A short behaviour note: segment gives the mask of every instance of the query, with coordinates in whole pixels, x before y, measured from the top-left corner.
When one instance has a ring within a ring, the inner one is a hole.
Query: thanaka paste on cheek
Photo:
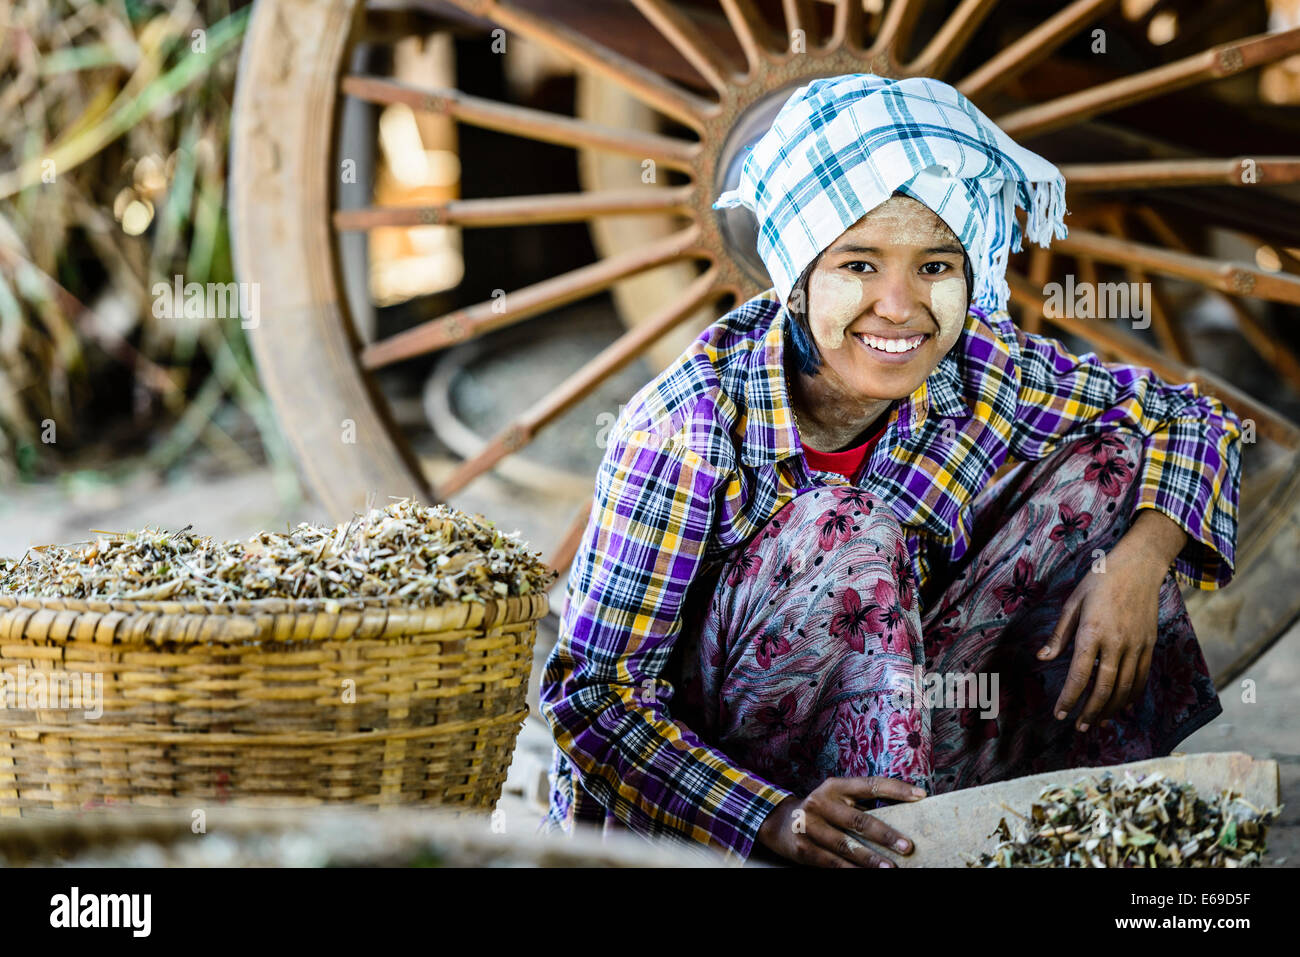
[[[931,290],[931,309],[940,327],[939,339],[947,341],[955,327],[960,327],[964,318],[964,308],[966,296],[965,279],[958,277],[951,277],[935,283]]]
[[[862,284],[860,280],[835,273],[814,271],[809,284],[809,321],[815,340],[821,349],[832,350],[840,348],[845,338],[845,331],[861,312]]]

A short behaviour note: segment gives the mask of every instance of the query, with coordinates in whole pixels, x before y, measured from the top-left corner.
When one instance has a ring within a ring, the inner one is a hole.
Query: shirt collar
[[[766,465],[802,453],[793,423],[793,413],[784,366],[785,331],[788,314],[785,306],[774,299],[776,310],[768,329],[750,354],[745,389],[747,413],[742,461],[751,468]],[[900,443],[909,441],[932,412],[941,418],[964,417],[971,414],[962,394],[962,379],[955,354],[962,343],[960,338],[915,392],[897,406],[897,427]],[[973,317],[968,315],[962,337],[970,335]]]

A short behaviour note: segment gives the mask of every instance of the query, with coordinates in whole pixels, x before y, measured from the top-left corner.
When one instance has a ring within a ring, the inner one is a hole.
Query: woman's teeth
[[[858,335],[858,338],[870,347],[879,351],[891,353],[900,353],[914,350],[925,340],[926,336],[922,334],[917,336],[908,338],[885,338],[866,335]]]

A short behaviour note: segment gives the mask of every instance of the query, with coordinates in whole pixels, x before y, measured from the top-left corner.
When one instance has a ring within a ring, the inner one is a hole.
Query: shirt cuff
[[[778,787],[747,771],[749,778],[744,784],[736,786],[732,793],[746,804],[739,817],[742,822],[731,839],[724,842],[724,854],[729,859],[737,859],[741,862],[747,861],[753,853],[758,842],[758,834],[764,822],[782,801],[793,796],[793,792]]]
[[[1135,518],[1141,509],[1151,508],[1167,516],[1187,533],[1187,541],[1176,557],[1173,566],[1176,578],[1180,583],[1204,590],[1212,590],[1223,587],[1230,582],[1234,574],[1234,553],[1231,542],[1204,531],[1205,521],[1189,521],[1188,517],[1157,502],[1153,493],[1148,496],[1146,488],[1134,509]]]

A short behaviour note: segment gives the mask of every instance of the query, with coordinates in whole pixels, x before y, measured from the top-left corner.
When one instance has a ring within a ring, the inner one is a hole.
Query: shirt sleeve
[[[741,768],[670,715],[674,689],[664,675],[675,642],[682,630],[682,602],[700,567],[726,472],[690,448],[680,433],[667,437],[628,428],[608,447],[597,477],[594,507],[570,574],[558,641],[547,662],[540,690],[541,708],[577,782],[634,833],[703,844],[747,859],[768,814],[790,793]]]
[[[1011,453],[1024,460],[1039,460],[1065,441],[1122,428],[1142,436],[1144,454],[1134,515],[1143,508],[1154,508],[1178,523],[1189,536],[1174,565],[1179,581],[1208,591],[1229,583],[1234,569],[1240,477],[1241,420],[1218,399],[1201,393],[1194,383],[1171,385],[1143,367],[1100,361],[1094,352],[1075,357],[1056,339],[1024,332],[1000,314],[1003,336],[1013,348],[1019,379],[1017,414],[1012,430]]]

